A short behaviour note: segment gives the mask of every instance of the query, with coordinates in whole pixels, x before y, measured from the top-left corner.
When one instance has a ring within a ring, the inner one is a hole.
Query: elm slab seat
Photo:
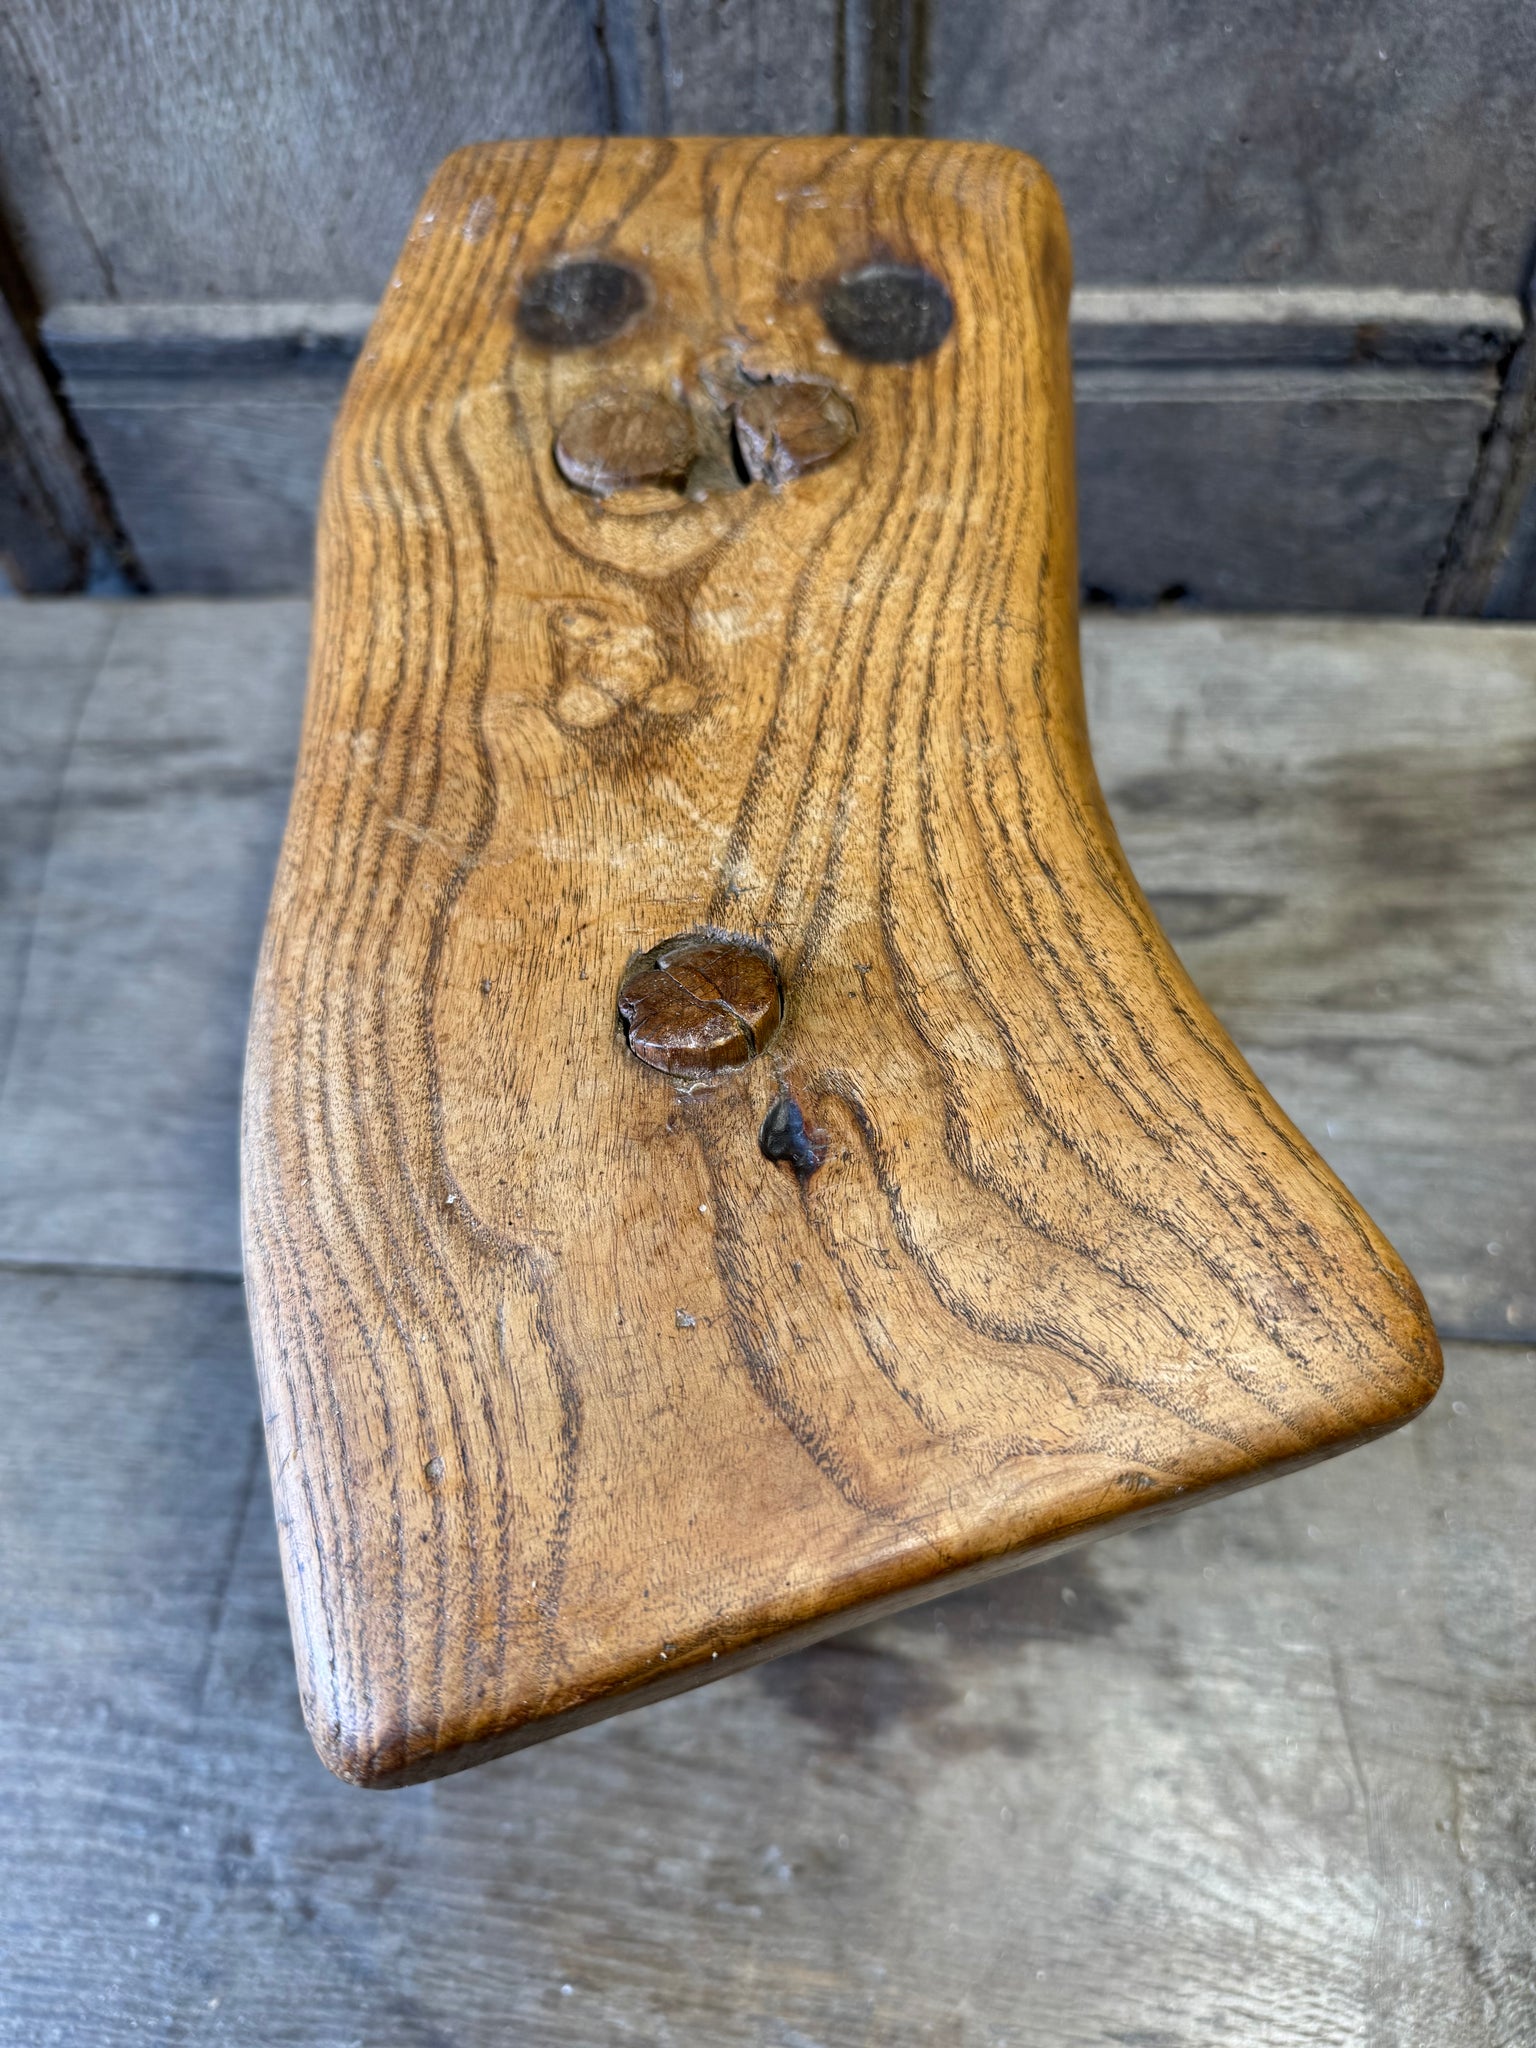
[[[243,1173],[248,1287],[302,1697],[321,1757],[348,1780],[390,1786],[461,1768],[1144,1516],[1341,1450],[1408,1419],[1438,1385],[1439,1349],[1417,1288],[1383,1237],[1265,1093],[1196,993],[1126,868],[1094,778],[1078,673],[1066,237],[1054,188],[1031,160],[996,147],[888,140],[624,140],[481,145],[450,157],[430,187],[345,399],[324,482],[311,680],[297,783],[260,965],[248,1052]]]

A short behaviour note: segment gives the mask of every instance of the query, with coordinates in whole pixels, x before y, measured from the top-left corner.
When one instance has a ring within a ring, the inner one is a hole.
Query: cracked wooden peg
[[[1191,985],[1122,861],[1092,770],[1079,687],[1065,236],[1053,187],[1030,160],[990,146],[846,140],[507,143],[460,152],[438,173],[348,391],[324,483],[311,689],[296,791],[261,962],[247,1069],[244,1182],[249,1294],[304,1704],[321,1756],[347,1779],[384,1786],[462,1767],[1162,1509],[1337,1451],[1406,1419],[1435,1389],[1439,1353],[1417,1289],[1381,1235],[1261,1088]],[[759,406],[757,474],[731,475],[719,396],[792,392]],[[625,976],[683,943],[659,1024]],[[681,488],[691,422],[721,487]],[[592,421],[623,421],[621,477]]]

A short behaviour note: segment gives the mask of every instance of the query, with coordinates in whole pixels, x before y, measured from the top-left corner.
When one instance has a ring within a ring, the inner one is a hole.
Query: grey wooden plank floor
[[[261,2048],[708,2043],[714,2048],[1034,2048],[1232,2043],[1507,2048],[1536,2039],[1536,1560],[1536,1063],[1532,1051],[1536,629],[1286,621],[1091,620],[1085,634],[1099,763],[1130,852],[1195,974],[1277,1093],[1397,1239],[1452,1336],[1445,1394],[1418,1424],[1356,1454],[435,1787],[365,1795],[330,1781],[309,1750],[297,1712],[237,1270],[234,1116],[247,986],[291,769],[308,617],[297,603],[0,607],[0,1352],[7,1398],[0,1444],[0,1812],[0,2043],[239,2043]]]

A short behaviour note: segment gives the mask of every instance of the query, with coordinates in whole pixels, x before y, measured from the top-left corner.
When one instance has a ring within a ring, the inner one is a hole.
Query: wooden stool
[[[349,388],[325,480],[304,748],[255,997],[247,1077],[244,1177],[249,1293],[304,1704],[321,1756],[346,1779],[396,1785],[485,1759],[1147,1515],[1336,1451],[1406,1420],[1436,1388],[1440,1356],[1420,1295],[1388,1244],[1264,1092],[1192,987],[1125,866],[1089,758],[1078,669],[1066,238],[1055,190],[1033,161],[993,146],[845,140],[508,143],[460,151],[435,177]]]

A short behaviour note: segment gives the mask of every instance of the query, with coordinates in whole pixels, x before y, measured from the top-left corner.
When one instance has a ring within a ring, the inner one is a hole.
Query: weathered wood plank
[[[60,606],[8,603],[0,617],[0,1096],[27,978],[32,938],[37,926],[47,862],[59,809],[64,775],[81,712],[115,630],[119,613],[108,605]]]
[[[1536,1507],[1535,1358],[1516,1348],[1453,1347],[1443,1399],[1406,1432],[1341,1460],[947,1601],[469,1777],[375,1798],[336,1784],[315,1761],[298,1716],[238,1289],[146,1279],[0,1274],[0,1350],[8,1361],[7,1429],[0,1435],[0,1603],[27,1623],[12,1636],[0,1721],[9,1851],[0,1868],[0,2040],[19,2048],[122,2048],[145,2039],[264,2048],[700,2042],[731,2048],[909,2048],[1034,2042],[1429,2043],[1504,2048],[1536,2031],[1536,1916],[1526,1875],[1536,1776],[1531,1689],[1536,1593],[1526,1534]]]
[[[109,479],[150,586],[161,592],[272,594],[307,590],[313,575],[314,515],[326,445],[345,383],[372,316],[373,306],[327,301],[319,304],[129,305],[74,304],[53,310],[44,324],[46,342],[103,474]]]
[[[315,512],[326,446],[345,379],[344,368],[323,362],[309,369],[182,382],[172,376],[92,392],[78,412],[101,472],[108,480],[150,587],[159,594],[262,596],[306,592],[312,583]]]
[[[627,134],[830,134],[910,135],[923,132],[922,6],[909,0],[780,0],[769,6],[747,0],[720,7],[705,0],[604,0],[598,38],[608,66],[615,130]]]
[[[1453,533],[1452,544],[1436,586],[1431,609],[1445,615],[1474,612],[1502,618],[1536,617],[1536,287],[1528,287],[1523,336],[1506,363],[1494,422],[1481,447],[1475,479]]]
[[[1039,153],[1065,190],[1081,276],[1094,285],[1266,283],[1514,292],[1530,240],[1531,124],[1521,118],[1536,75],[1536,41],[1522,0],[1468,0],[1428,17],[1408,0],[1384,0],[1345,32],[1323,31],[1299,4],[1150,27],[1136,9],[927,8],[902,0],[797,0],[794,8],[689,0],[547,0],[508,19],[483,0],[457,0],[418,35],[377,0],[340,23],[314,0],[289,0],[250,25],[180,7],[52,9],[32,0],[9,15],[0,81],[0,164],[23,258],[43,300],[378,295],[416,196],[446,149],[481,135],[584,131],[916,131],[1001,138]],[[1180,586],[1217,605],[1419,611],[1468,493],[1487,410],[1475,392],[1445,406],[1350,408],[1330,439],[1341,390],[1306,404],[1232,390],[1197,422],[1186,398],[1085,411],[1085,555],[1091,584],[1130,602]],[[105,406],[87,420],[92,445],[159,589],[264,592],[304,587],[325,399],[290,386],[286,403],[275,388]],[[1515,505],[1500,526],[1502,575],[1479,548],[1448,562],[1438,588],[1450,607],[1528,616],[1536,601],[1524,528],[1507,556]],[[1354,521],[1355,547],[1331,545]]]
[[[110,298],[114,282],[99,250],[94,248],[53,150],[51,110],[41,103],[40,84],[28,60],[19,12],[9,8],[0,18],[0,177],[7,195],[5,229],[23,275],[30,280],[34,297],[39,297],[46,278],[46,300]]]
[[[1446,1329],[1475,1336],[1536,1335],[1536,1250],[1530,1225],[1536,1110],[1529,1053],[1532,831],[1526,779],[1536,739],[1536,635],[1517,627],[1088,616],[1083,635],[1090,711],[1101,775],[1131,859],[1196,978],[1268,1084],[1403,1251]],[[25,735],[22,707],[88,667],[104,620],[120,618],[128,635],[93,702],[64,792],[8,1090],[0,1101],[0,1255],[238,1270],[234,1119],[249,980],[296,737],[308,632],[307,606],[271,603],[20,607],[31,651],[9,672],[4,719]],[[113,759],[123,733],[143,740],[145,757]],[[39,772],[36,816],[51,808],[46,765]]]
[[[1536,170],[1536,129],[1526,115],[1536,83],[1536,26],[1525,0],[1484,0],[1427,10],[1412,0],[1377,0],[1367,9],[1319,14],[1303,0],[1244,0],[1222,8],[1147,9],[1130,0],[1085,9],[1065,0],[999,7],[984,0],[928,9],[928,133],[1002,140],[1039,156],[1060,186],[1073,229],[1079,278],[1096,284],[1246,281],[1518,289],[1526,268]]]
[[[315,0],[212,10],[159,0],[129,10],[98,0],[61,10],[31,1],[10,13],[10,29],[47,155],[29,149],[3,161],[11,206],[25,219],[63,193],[76,230],[57,251],[49,237],[28,240],[33,282],[44,304],[79,294],[83,243],[108,281],[107,296],[130,298],[378,297],[428,176],[453,147],[489,136],[597,132],[608,125],[588,10],[579,0],[546,0],[510,9],[487,0],[458,0],[419,14],[379,0],[337,9]]]
[[[851,16],[856,34],[864,8],[855,0],[783,0],[770,7],[755,3],[718,5],[709,0],[605,0],[598,17],[614,130],[629,135],[696,134],[826,134],[861,125],[847,119],[845,41]]]
[[[48,861],[0,1111],[0,1255],[186,1268],[236,1269],[233,1167],[241,1050],[255,951],[291,777],[308,617],[305,606],[127,606],[25,613],[40,639],[53,623],[65,656],[107,620],[115,625],[109,653],[77,734],[54,813]],[[13,678],[17,698],[38,684],[25,670]]]
[[[1489,609],[1492,616],[1513,619],[1536,618],[1536,486],[1523,497],[1516,519],[1512,525],[1508,548],[1492,593]]]
[[[1074,365],[1079,369],[1231,366],[1248,370],[1472,367],[1501,365],[1520,340],[1525,326],[1521,303],[1513,294],[1372,287],[1262,286],[1080,286],[1073,291],[1071,310]],[[125,309],[108,309],[94,318],[117,332]],[[77,331],[89,315],[79,308],[70,325]]]
[[[1136,868],[1198,983],[1266,1081],[1407,1256],[1445,1329],[1475,1335],[1536,1334],[1536,1253],[1531,1222],[1536,1143],[1536,1070],[1528,1022],[1536,1008],[1536,819],[1529,799],[1536,754],[1536,633],[1497,627],[1178,619],[1093,628],[1085,634],[1091,721],[1102,781]]]
[[[1171,594],[1214,610],[1285,609],[1415,615],[1423,611],[1495,402],[1497,374],[1490,370],[1085,368],[1076,380],[1081,572],[1085,586],[1119,603],[1146,604]]]
[[[915,108],[929,133],[1002,139],[1038,153],[1062,185],[1079,240],[1081,275],[1099,283],[1290,279],[1515,289],[1525,260],[1536,145],[1523,115],[1536,78],[1536,44],[1521,0],[1474,0],[1427,15],[1410,0],[1385,0],[1344,30],[1293,5],[1181,16],[1177,31],[1127,5],[1105,10],[967,4],[925,9],[800,0],[795,8],[613,0],[594,14],[564,0],[508,15],[477,0],[456,0],[417,35],[379,4],[336,14],[304,0],[242,19],[157,3],[130,16],[98,3],[61,12],[31,0],[10,18],[15,99],[4,162],[13,208],[32,230],[27,254],[44,297],[270,296],[380,291],[414,201],[438,159],[460,141],[514,134],[668,129],[732,133],[904,128]],[[347,139],[346,178],[336,179],[338,135]]]

